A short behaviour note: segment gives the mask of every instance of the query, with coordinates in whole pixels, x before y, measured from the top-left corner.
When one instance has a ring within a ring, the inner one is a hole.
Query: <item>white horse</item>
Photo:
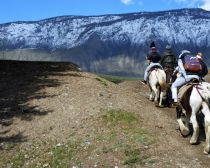
[[[166,75],[164,71],[165,70],[163,70],[159,68],[154,68],[149,75],[148,80],[148,84],[150,88],[150,92],[151,91],[149,99],[152,101],[154,101],[156,106],[164,107],[163,106],[162,102],[163,100],[164,95],[165,97],[167,87],[166,80]]]
[[[210,108],[209,104],[210,96],[210,84],[206,82],[203,82],[196,85],[195,85],[189,90],[185,94],[180,102],[182,106],[177,107],[177,119],[180,129],[182,135],[185,136],[189,135],[190,131],[189,126],[189,122],[191,121],[193,128],[193,134],[190,140],[190,144],[197,144],[199,135],[199,125],[196,116],[198,113],[202,112],[204,116],[205,132],[206,136],[206,140],[204,149],[203,153],[208,154],[210,150]],[[179,107],[183,106],[182,107],[182,108]]]

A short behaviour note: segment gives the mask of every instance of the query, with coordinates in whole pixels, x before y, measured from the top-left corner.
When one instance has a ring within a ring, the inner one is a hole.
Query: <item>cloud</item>
[[[183,7],[187,7],[194,8],[197,7],[195,8],[202,6],[204,3],[204,1],[210,1],[210,0],[173,0],[174,2],[182,6]]]
[[[175,0],[173,1],[179,4],[182,5],[189,7],[197,7],[210,11],[210,0]]]
[[[200,7],[206,10],[210,11],[210,0],[202,0],[202,5]]]
[[[126,5],[129,5],[134,3],[133,0],[121,0],[122,3]]]

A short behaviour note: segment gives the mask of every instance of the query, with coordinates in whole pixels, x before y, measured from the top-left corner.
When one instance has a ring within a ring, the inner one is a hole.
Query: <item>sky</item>
[[[88,16],[110,14],[116,14],[138,12],[147,11],[151,12],[156,11],[160,11],[173,9],[188,8],[202,8],[206,10],[210,11],[210,0],[1,0],[0,7],[0,23],[4,23],[16,21],[34,21],[43,19],[57,16],[70,15],[79,15]]]

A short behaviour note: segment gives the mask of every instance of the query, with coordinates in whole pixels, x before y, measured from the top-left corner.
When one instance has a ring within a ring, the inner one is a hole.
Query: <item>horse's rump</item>
[[[179,89],[178,98],[180,103],[184,109],[190,113],[191,113],[190,101],[190,97],[193,89],[193,85],[192,84],[188,84],[183,86]]]
[[[159,67],[157,68],[153,68],[153,69],[149,75],[148,77],[149,81],[148,82],[151,92],[150,96],[150,100],[154,100],[156,102],[156,106],[157,105],[159,101],[159,105],[160,107],[164,106],[162,104],[163,96],[165,95],[166,87],[167,89],[166,84],[166,76],[164,71]]]
[[[156,75],[158,80],[158,82],[162,90],[166,90],[167,88],[166,80],[166,76],[165,72],[161,69],[157,69],[156,71]]]
[[[192,90],[193,85],[192,84],[188,84],[188,83],[184,85],[179,88],[178,93],[178,100],[180,100],[181,102],[182,99],[186,94],[189,88],[190,89],[191,88]]]

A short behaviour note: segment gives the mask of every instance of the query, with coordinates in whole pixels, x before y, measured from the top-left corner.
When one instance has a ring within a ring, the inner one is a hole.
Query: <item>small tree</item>
[[[7,33],[6,35],[4,32],[3,37],[1,40],[0,47],[2,51],[2,58],[3,60],[6,59],[5,52],[7,48],[8,38],[7,37]]]

